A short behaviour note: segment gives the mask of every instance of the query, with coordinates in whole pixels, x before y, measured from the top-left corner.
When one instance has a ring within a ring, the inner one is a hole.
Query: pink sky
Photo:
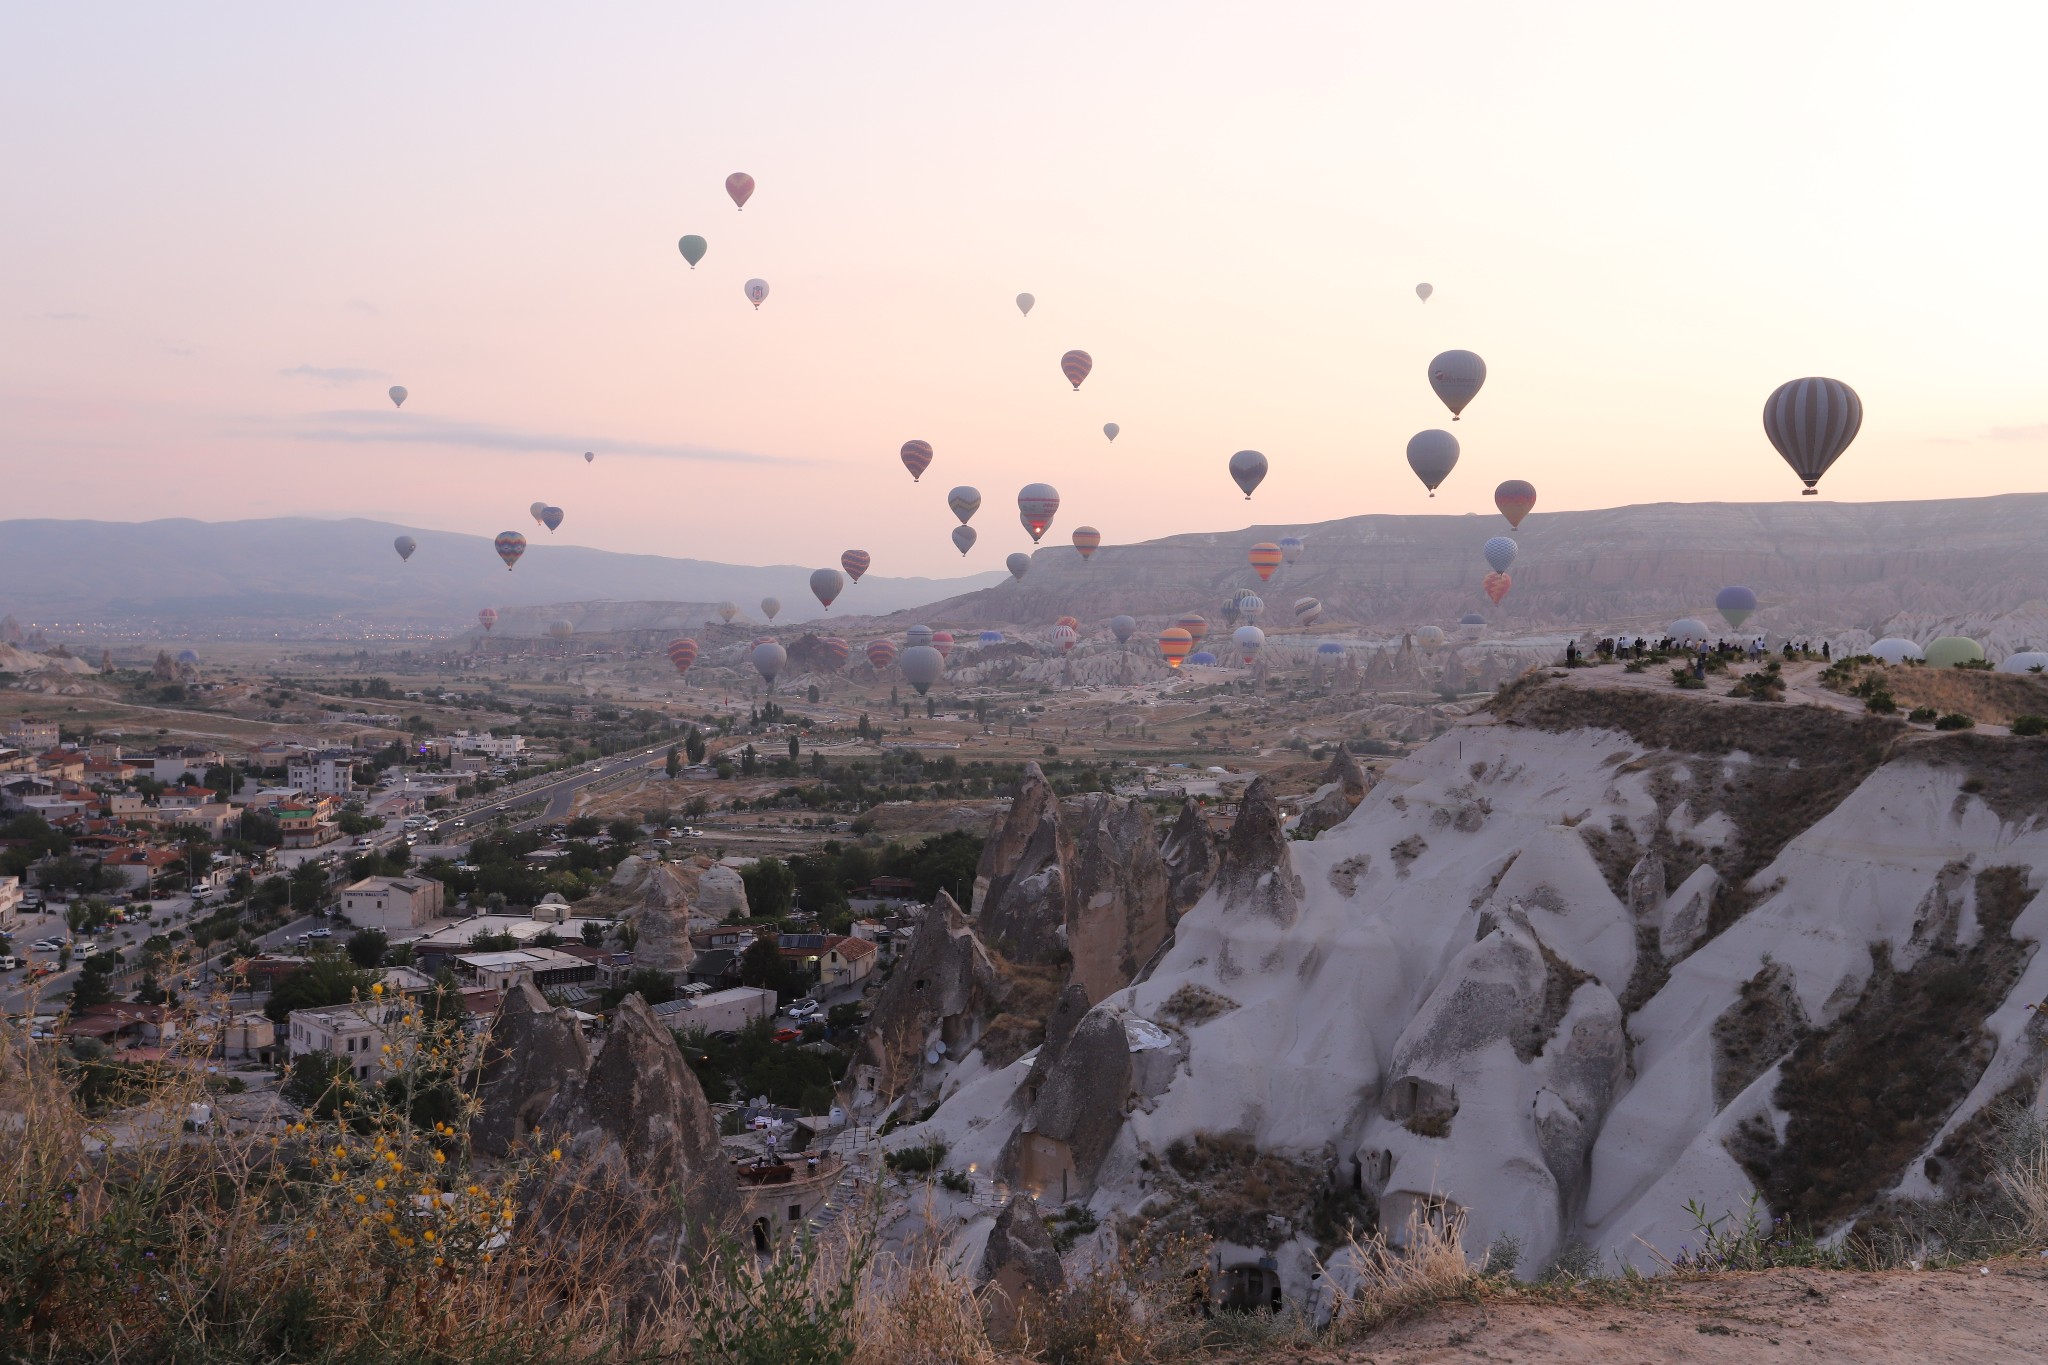
[[[11,517],[358,515],[486,535],[524,526],[536,497],[564,506],[568,542],[744,562],[829,563],[863,545],[880,575],[990,569],[1028,542],[1013,512],[1017,487],[1043,478],[1066,499],[1050,541],[1086,521],[1109,541],[1360,513],[1488,510],[1496,481],[1529,478],[1547,510],[1658,500],[1794,498],[1799,485],[1762,437],[1760,407],[1777,382],[1817,372],[1850,382],[1866,402],[1864,433],[1821,487],[1839,500],[1963,496],[2048,488],[2038,54],[2048,37],[2041,10],[2004,9],[1995,36],[1898,5],[1031,5],[398,6],[17,11],[4,87],[11,211],[0,224],[0,398]],[[1402,460],[1412,432],[1449,423],[1423,377],[1431,354],[1476,349],[1491,375],[1457,430],[1465,458],[1433,503]],[[973,556],[954,554],[945,491],[964,481],[985,494]],[[1274,472],[1248,507],[1224,472],[1236,448],[1264,450]],[[938,458],[914,487],[895,456],[906,438],[931,440]],[[1057,371],[1068,347],[1089,349],[1097,367],[1077,396]],[[744,214],[721,187],[740,168],[760,182]],[[694,273],[674,245],[688,231],[711,241]],[[757,313],[740,294],[752,275],[774,290]]]

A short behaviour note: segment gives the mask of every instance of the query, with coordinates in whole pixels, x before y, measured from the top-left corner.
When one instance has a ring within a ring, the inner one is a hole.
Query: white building
[[[325,750],[318,753],[291,760],[287,765],[287,784],[305,793],[321,795],[348,796],[354,791],[353,774],[354,755],[349,750]]]
[[[454,960],[458,975],[473,985],[504,991],[525,979],[543,990],[560,985],[578,984],[595,980],[598,968],[594,962],[549,948],[529,947],[523,949],[460,954]]]
[[[654,1007],[655,1016],[668,1028],[678,1031],[698,1030],[707,1034],[728,1031],[737,1031],[757,1020],[774,1018],[778,998],[773,990],[734,986],[728,989],[691,995]]]
[[[224,765],[224,758],[220,751],[196,747],[160,749],[153,757],[129,759],[139,767],[146,765],[153,780],[166,785],[180,784],[188,780],[203,781],[210,769]]]
[[[495,736],[489,732],[478,734],[459,732],[452,739],[452,745],[457,751],[480,752],[494,759],[508,759],[525,751],[525,739],[519,735]]]
[[[430,878],[396,878],[379,876],[366,878],[345,888],[340,895],[342,914],[356,928],[418,929],[442,913],[445,887],[441,881]]]
[[[15,876],[0,877],[0,934],[12,934],[18,929],[19,911],[24,898],[20,878]]]
[[[7,723],[4,733],[8,743],[30,753],[44,753],[59,746],[60,738],[58,722],[34,717],[23,717]]]
[[[356,1080],[371,1080],[399,1067],[398,1036],[391,1023],[398,1006],[377,1000],[321,1008],[291,1011],[287,1023],[287,1047],[292,1057],[325,1051],[346,1063]]]

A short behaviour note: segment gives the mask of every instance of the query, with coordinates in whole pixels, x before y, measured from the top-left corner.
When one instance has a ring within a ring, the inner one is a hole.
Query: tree
[[[585,920],[580,929],[581,940],[586,946],[597,948],[602,946],[604,935],[603,926],[596,920]]]
[[[693,725],[685,738],[685,748],[689,761],[693,765],[701,764],[704,760],[707,752],[707,742],[704,735]]]
[[[626,845],[637,841],[640,836],[640,826],[633,821],[622,819],[611,821],[606,828],[606,832],[615,844]]]
[[[677,777],[682,765],[678,746],[672,745],[667,750],[664,768],[665,774],[668,778],[673,779]]]
[[[807,699],[809,703],[816,704],[820,702],[821,698],[820,690],[816,684],[811,684],[807,689]]]
[[[801,965],[783,959],[775,940],[768,938],[759,938],[741,956],[741,984],[751,987],[776,990],[778,1001],[785,1002],[807,994],[812,984],[810,973]]]
[[[910,848],[892,844],[885,856],[885,870],[888,875],[903,877],[913,880],[919,900],[930,901],[941,889],[949,892],[965,911],[971,908],[972,890],[983,844],[982,838],[966,830],[955,830],[928,839]]]
[[[345,946],[348,957],[357,966],[366,970],[381,966],[389,947],[388,935],[382,929],[368,928],[356,932],[347,941]]]
[[[346,956],[328,954],[317,957],[279,979],[263,1011],[276,1025],[283,1026],[292,1010],[334,1006],[370,996],[374,978],[372,973],[360,969]]]
[[[293,1060],[289,1076],[281,1091],[285,1099],[311,1111],[320,1119],[332,1119],[345,1108],[353,1107],[356,1097],[356,1085],[346,1062],[325,1051],[303,1053]]]
[[[798,735],[793,734],[788,739],[787,748],[790,762],[794,764],[800,760],[800,747]]]
[[[787,865],[774,857],[760,859],[741,870],[751,914],[756,917],[778,917],[788,913],[795,881]]]
[[[96,953],[85,959],[71,992],[71,1004],[74,1012],[112,1000],[111,976],[118,960],[113,954]]]
[[[741,763],[740,770],[741,774],[750,776],[758,774],[758,756],[753,746],[749,743],[741,750]]]

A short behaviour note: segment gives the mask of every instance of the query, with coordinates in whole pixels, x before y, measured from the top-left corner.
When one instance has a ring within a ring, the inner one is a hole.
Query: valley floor
[[[1698,1279],[1643,1282],[1627,1288],[1609,1281],[1563,1297],[1544,1291],[1485,1291],[1477,1301],[1453,1303],[1348,1346],[1239,1356],[1239,1365],[1263,1365],[1270,1359],[1310,1365],[1436,1365],[1513,1361],[1525,1365],[1571,1362],[1771,1362],[1854,1361],[1874,1365],[1951,1361],[2048,1361],[2048,1259],[2006,1259],[1949,1270],[1863,1273],[1805,1269],[1722,1274]]]

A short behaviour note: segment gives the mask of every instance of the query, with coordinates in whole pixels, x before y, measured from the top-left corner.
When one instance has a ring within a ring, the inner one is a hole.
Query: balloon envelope
[[[1193,640],[1199,642],[1206,636],[1209,626],[1205,617],[1193,612],[1180,617],[1175,624],[1180,628],[1185,629]]]
[[[916,645],[904,650],[898,660],[904,676],[921,696],[926,694],[930,686],[938,681],[943,674],[945,659],[938,649],[930,645]]]
[[[1282,554],[1285,563],[1291,565],[1296,562],[1305,547],[1305,541],[1299,536],[1284,536],[1277,542]]]
[[[1004,638],[1001,632],[996,630],[983,630],[978,637],[978,642],[985,646],[994,645],[1002,643]]]
[[[931,644],[934,637],[934,631],[929,626],[918,624],[907,629],[905,633],[905,647],[912,647]]]
[[[1717,595],[1715,606],[1732,628],[1740,628],[1749,615],[1755,611],[1758,605],[1757,596],[1750,588],[1738,586],[1724,587]]]
[[[1858,435],[1863,414],[1860,398],[1853,389],[1837,380],[1809,376],[1782,384],[1767,400],[1763,415],[1767,437],[1805,485],[1802,495],[1817,495],[1817,481]]]
[[[1292,609],[1298,624],[1305,626],[1313,624],[1322,615],[1322,605],[1319,600],[1313,597],[1303,597],[1295,601]]]
[[[1112,633],[1120,644],[1127,642],[1136,631],[1137,623],[1133,617],[1121,614],[1111,619],[1109,624]]]
[[[949,631],[936,631],[932,633],[929,644],[939,652],[942,658],[949,658],[955,644],[955,638]]]
[[[1921,647],[1913,641],[1897,637],[1889,637],[1873,643],[1866,652],[1885,662],[1895,664],[1924,659],[1925,655]]]
[[[708,244],[705,238],[699,235],[683,235],[679,240],[679,250],[693,270],[706,254]]]
[[[1106,437],[1109,441],[1113,442],[1117,437],[1120,432],[1120,427],[1118,423],[1114,422],[1109,422],[1104,425],[1103,430]]]
[[[900,458],[907,470],[912,473],[914,482],[921,478],[922,473],[929,467],[933,457],[933,449],[928,441],[913,439],[903,443],[900,449]]]
[[[1079,350],[1070,350],[1062,356],[1060,364],[1062,372],[1076,391],[1092,369],[1092,358],[1087,352]]]
[[[809,582],[811,590],[823,606],[828,610],[832,603],[843,590],[845,583],[844,577],[838,570],[829,568],[818,568],[811,573]]]
[[[898,649],[894,642],[887,639],[877,639],[867,644],[865,652],[871,666],[878,671],[884,670],[897,659]]]
[[[780,643],[767,641],[755,645],[749,656],[751,662],[764,681],[768,683],[771,691],[776,678],[787,662],[787,651]]]
[[[1427,652],[1433,652],[1445,643],[1446,635],[1442,629],[1433,625],[1420,628],[1415,633],[1416,642]]]
[[[551,533],[557,529],[564,520],[564,514],[561,508],[551,505],[544,508],[541,514],[541,521]]]
[[[1256,625],[1246,625],[1238,628],[1233,635],[1233,641],[1245,663],[1249,664],[1262,647],[1265,640],[1265,633]]]
[[[666,648],[666,655],[679,674],[686,674],[694,663],[699,653],[698,643],[692,638],[679,638],[670,642]]]
[[[408,535],[402,535],[395,538],[393,545],[402,561],[408,561],[418,546],[415,539]]]
[[[1480,390],[1486,378],[1486,368],[1482,359],[1474,353],[1462,349],[1442,352],[1429,363],[1428,376],[1432,388],[1453,414],[1454,421]]]
[[[584,454],[584,458],[587,464],[594,462],[594,452],[586,451]]]
[[[843,552],[840,561],[843,570],[852,581],[857,583],[870,566],[871,560],[869,553],[863,550],[854,549]]]
[[[1218,661],[1216,655],[1206,650],[1191,653],[1187,657],[1186,662],[1203,666],[1214,666]]]
[[[1006,567],[1016,580],[1022,580],[1030,566],[1030,556],[1022,552],[1013,552],[1006,559]]]
[[[777,598],[770,596],[762,599],[759,605],[765,619],[772,621],[779,612],[781,604]]]
[[[1187,630],[1177,626],[1164,629],[1158,637],[1159,648],[1170,668],[1178,669],[1183,661],[1187,658],[1193,646],[1193,639]]]
[[[1494,536],[1487,540],[1482,549],[1483,556],[1496,573],[1506,573],[1512,565],[1518,553],[1518,546],[1514,540],[1505,536]]]
[[[1027,316],[1035,304],[1035,298],[1030,292],[1022,292],[1017,295],[1015,301],[1022,315]]]
[[[1997,667],[1997,671],[2005,673],[2018,674],[2048,673],[2048,652],[2038,651],[2022,651],[2007,656]]]
[[[524,536],[516,532],[507,531],[499,534],[495,540],[494,545],[495,551],[510,571],[526,550],[527,543]]]
[[[1059,493],[1047,483],[1032,483],[1021,489],[1017,500],[1021,521],[1035,542],[1039,541],[1053,519],[1060,505]]]
[[[1317,646],[1316,651],[1317,655],[1328,658],[1342,655],[1345,651],[1344,646],[1336,642],[1326,641]]]
[[[549,624],[548,631],[550,637],[559,640],[565,640],[571,637],[574,631],[573,624],[565,620],[557,620]]]
[[[484,630],[488,632],[493,628],[498,619],[498,613],[495,609],[487,607],[478,611],[478,619]]]
[[[1248,561],[1263,583],[1269,580],[1282,561],[1283,555],[1277,544],[1265,542],[1253,545],[1248,552]]]
[[[1061,624],[1053,626],[1048,633],[1048,639],[1063,652],[1071,651],[1078,642],[1078,632],[1071,626]]]
[[[1961,636],[1947,636],[1935,639],[1925,649],[1925,662],[1932,668],[1948,668],[1967,663],[1978,663],[1985,659],[1984,649],[1975,641]]]
[[[537,501],[529,505],[530,515],[536,523],[541,522],[543,513],[548,505],[543,501]]]
[[[1691,641],[1704,641],[1709,638],[1708,628],[1701,619],[1688,617],[1677,620],[1671,623],[1667,630],[1669,637],[1680,642]]]
[[[1263,599],[1256,594],[1244,590],[1233,600],[1237,611],[1248,621],[1256,620],[1263,610]]]
[[[1536,500],[1536,492],[1532,485],[1525,481],[1516,479],[1502,482],[1496,489],[1495,500],[1497,508],[1509,522],[1512,528],[1518,528],[1525,516],[1532,510]]]
[[[964,557],[971,549],[979,536],[973,527],[964,525],[954,527],[951,533],[952,542]]]
[[[404,386],[394,385],[388,389],[388,395],[394,403],[394,407],[402,407],[403,403],[409,395],[408,391]]]
[[[847,641],[838,637],[822,637],[817,642],[819,652],[828,671],[835,671],[844,666],[850,657],[851,649]]]
[[[1482,589],[1494,604],[1498,605],[1512,587],[1512,579],[1507,573],[1490,572],[1482,578]]]
[[[1089,526],[1076,527],[1072,535],[1072,542],[1085,561],[1091,556],[1100,545],[1101,535],[1099,531]]]
[[[1426,302],[1434,292],[1431,283],[1421,283],[1415,286],[1415,291],[1419,299]]]
[[[745,296],[757,310],[769,294],[770,288],[768,284],[764,279],[754,278],[747,281],[743,288]]]
[[[1460,450],[1458,441],[1452,434],[1440,429],[1430,429],[1417,433],[1407,444],[1407,458],[1412,470],[1433,496],[1435,490],[1450,474],[1458,461]]]
[[[716,609],[717,613],[723,621],[729,624],[735,618],[738,609],[735,604],[729,601],[725,601],[720,603]]]
[[[957,486],[949,491],[947,498],[948,506],[963,525],[970,521],[981,505],[982,498],[978,490],[971,486]]]
[[[1267,459],[1260,451],[1246,449],[1238,451],[1231,456],[1228,465],[1230,476],[1249,501],[1253,492],[1266,476],[1269,467]]]
[[[755,190],[755,182],[752,176],[743,172],[734,172],[725,179],[725,189],[738,208],[742,209]]]

